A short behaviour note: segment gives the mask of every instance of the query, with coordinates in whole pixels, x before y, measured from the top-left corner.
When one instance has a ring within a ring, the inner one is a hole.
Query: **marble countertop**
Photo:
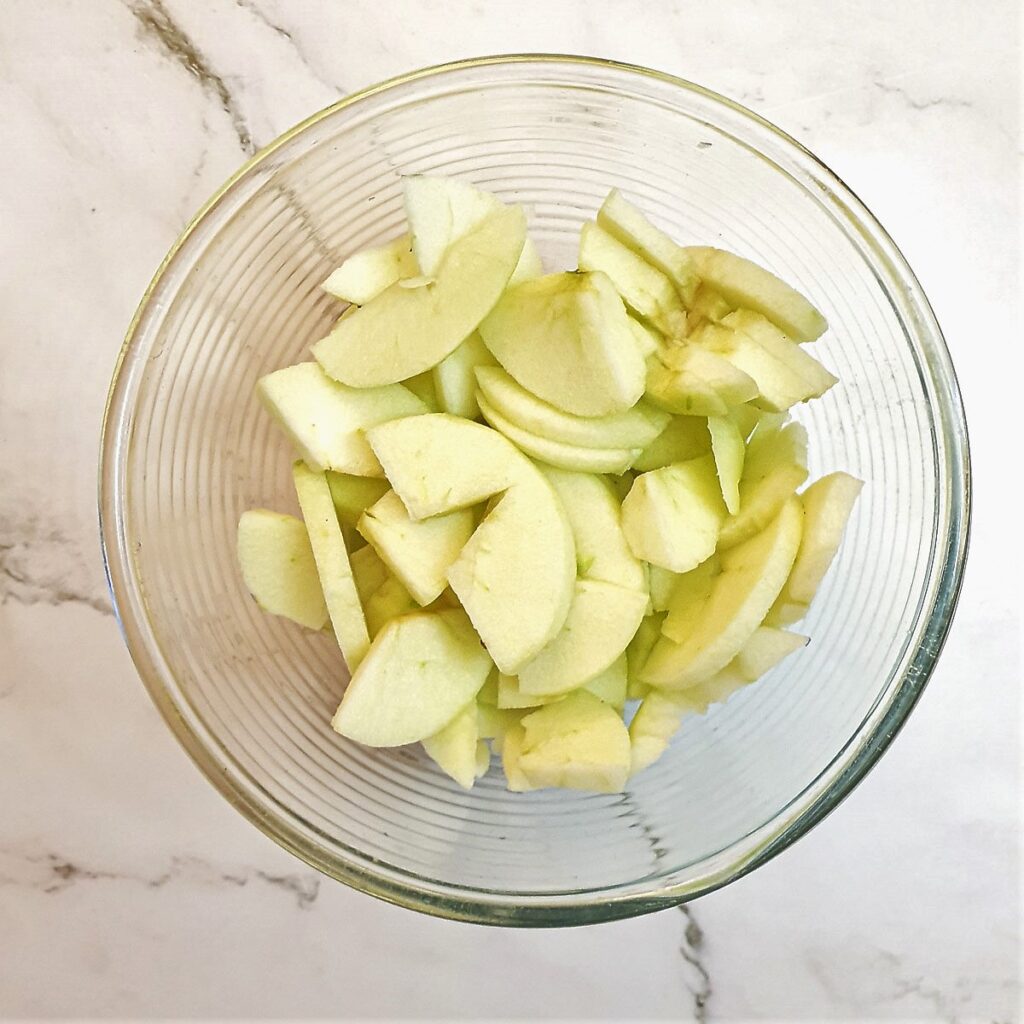
[[[1014,0],[927,3],[579,0],[98,0],[6,0],[0,7],[0,252],[0,847],[0,1017],[459,1019],[899,1020],[1011,1022],[1019,1006],[1019,835],[1018,468],[1011,452],[1018,355],[1018,50]],[[481,53],[537,50],[592,53],[655,66],[698,81],[743,102],[795,134],[838,171],[887,226],[916,269],[946,331],[969,411],[977,489],[972,551],[960,611],[940,667],[908,726],[874,772],[827,822],[768,866],[687,908],[619,924],[548,933],[485,929],[433,920],[384,905],[322,878],[245,823],[194,770],[151,706],[122,644],[103,584],[94,510],[97,436],[109,376],[126,324],[151,273],[194,209],[256,147],[347,92],[410,68]]]

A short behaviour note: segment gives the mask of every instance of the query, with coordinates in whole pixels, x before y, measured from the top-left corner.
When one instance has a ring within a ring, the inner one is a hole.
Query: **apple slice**
[[[672,738],[678,730],[685,715],[697,711],[688,691],[674,692],[651,688],[643,698],[629,726],[630,750],[631,755],[630,776],[634,776],[656,762],[668,747]]]
[[[525,740],[525,730],[520,721],[508,727],[503,736],[500,745],[503,771],[506,777],[507,787],[510,792],[527,792],[536,788],[529,781],[519,767],[519,762],[523,745]]]
[[[619,474],[626,471],[642,449],[583,447],[564,443],[534,434],[522,429],[497,412],[485,398],[483,392],[478,391],[477,400],[481,413],[490,425],[504,435],[526,454],[549,465],[582,472]]]
[[[420,399],[427,411],[432,412],[442,411],[436,392],[432,371],[428,370],[402,381],[403,385]]]
[[[438,598],[447,585],[447,573],[472,534],[475,527],[474,517],[470,509],[462,509],[420,521],[413,520],[394,490],[388,492],[362,515],[358,524],[359,533],[373,546],[390,570],[422,607]]]
[[[643,394],[645,369],[622,302],[606,275],[593,273],[552,274],[509,289],[480,326],[481,337],[495,358],[525,389],[562,410],[582,416],[602,416],[631,408]]]
[[[706,418],[697,416],[673,416],[668,425],[657,438],[642,451],[633,464],[633,469],[642,472],[661,468],[672,463],[692,460],[711,451],[711,442]]]
[[[334,632],[350,672],[355,672],[369,648],[369,634],[342,534],[325,474],[314,471],[302,462],[296,462],[293,468],[293,477],[296,491]]]
[[[357,305],[363,305],[400,279],[416,277],[421,272],[411,248],[411,237],[406,234],[383,245],[356,253],[344,261],[324,282],[321,286],[324,291],[339,299]]]
[[[479,419],[480,413],[476,400],[477,381],[476,368],[496,365],[494,358],[484,344],[478,331],[474,331],[448,356],[433,368],[435,391],[442,411],[469,419]]]
[[[650,222],[639,209],[624,198],[617,188],[608,194],[597,215],[597,224],[648,263],[655,267],[670,279],[687,305],[693,300],[699,283],[695,267],[689,255],[665,233]]]
[[[574,596],[563,627],[556,637],[532,659],[521,666],[518,672],[519,689],[526,694],[548,696],[562,694],[581,686],[606,670],[624,651],[638,629],[647,607],[648,594],[595,580],[576,580]]]
[[[643,681],[672,689],[683,689],[709,679],[722,669],[738,654],[764,619],[785,583],[799,547],[803,513],[797,498],[790,498],[768,528],[741,545],[722,554],[722,572],[715,578],[710,594],[691,623],[686,639],[678,644],[665,635],[658,641],[642,671]]]
[[[524,243],[523,249],[515,269],[509,280],[509,287],[517,285],[543,276],[543,265],[538,251],[532,240],[527,236]]]
[[[563,699],[562,695],[544,696],[527,694],[522,691],[519,685],[518,677],[500,674],[498,678],[498,694],[497,709],[502,710],[519,710],[536,708]]]
[[[350,554],[350,563],[354,581],[361,604],[365,611],[368,601],[373,595],[390,577],[390,571],[371,545],[365,545]]]
[[[820,479],[808,487],[799,497],[804,513],[804,529],[799,551],[790,575],[766,621],[772,625],[787,625],[797,621],[805,615],[837,552],[857,498],[863,485],[861,481],[844,472],[836,472]]]
[[[517,724],[522,716],[521,711],[514,709],[501,709],[496,706],[485,703],[478,698],[476,704],[478,738],[486,740],[500,740],[511,726]]]
[[[706,322],[718,323],[735,308],[720,295],[705,283],[701,283],[697,288],[687,314],[687,334],[692,334]]]
[[[622,506],[622,522],[627,541],[636,557],[674,572],[683,573],[695,567],[714,551],[726,512],[716,474],[714,459],[709,455],[638,475]]]
[[[676,573],[656,565],[648,564],[648,580],[651,603],[651,609],[654,613],[665,611],[669,606],[676,585],[682,574]]]
[[[665,337],[630,314],[629,319],[629,326],[639,351],[644,358],[657,353],[665,343]]]
[[[525,238],[525,219],[521,209],[501,207],[483,219],[477,227],[452,243],[436,272],[436,282],[417,288],[404,288],[399,281],[352,314],[340,320],[329,335],[312,346],[314,356],[329,376],[350,386],[365,388],[401,381],[432,368],[451,353],[476,328],[498,300],[518,262]]]
[[[656,614],[644,618],[633,639],[628,646],[626,651],[628,680],[627,685],[627,696],[631,699],[641,699],[649,689],[649,685],[640,679],[641,672],[653,648],[660,638],[665,614]]]
[[[824,333],[828,325],[821,313],[797,291],[773,274],[754,263],[730,252],[710,247],[687,247],[686,251],[693,261],[700,279],[734,305],[755,311],[766,317],[797,342],[812,342]]]
[[[742,475],[745,455],[745,446],[744,437],[737,422],[729,416],[708,418],[708,429],[711,437],[712,451],[725,505],[730,514],[735,515],[740,511],[739,483]]]
[[[450,777],[464,789],[471,789],[477,777],[477,761],[478,729],[476,703],[471,700],[451,721],[436,733],[422,740],[422,746],[429,757]]]
[[[238,523],[237,540],[237,553],[245,585],[260,607],[273,614],[282,616],[313,630],[322,629],[328,620],[328,614],[306,528],[302,521],[292,516],[263,509],[253,509],[243,513]]]
[[[720,556],[716,553],[688,572],[676,576],[672,593],[666,607],[666,613],[661,626],[661,632],[674,641],[681,642],[688,638],[699,619],[701,609],[710,597],[715,581],[722,571]]]
[[[442,612],[420,612],[394,619],[381,630],[359,668],[353,675],[331,725],[340,734],[369,746],[386,748],[424,740],[446,726],[476,696],[491,668],[491,661],[464,613],[454,610]]]
[[[704,682],[683,691],[699,712],[703,713],[712,704],[723,703],[735,692],[756,681],[794,652],[804,648],[810,642],[806,636],[767,626],[760,626],[754,633],[737,655],[725,668]]]
[[[630,765],[630,744],[627,729],[616,710],[590,693],[578,691],[565,699],[528,714],[520,721],[523,735],[515,767],[531,788],[561,787],[603,793],[621,792],[627,779]]]
[[[581,229],[578,263],[581,271],[599,271],[606,274],[627,306],[670,338],[681,338],[685,335],[686,313],[680,295],[670,278],[646,261],[594,222],[586,222]]]
[[[490,407],[508,422],[526,432],[569,445],[594,448],[642,449],[653,441],[665,428],[670,416],[642,400],[625,412],[599,417],[583,417],[567,413],[533,395],[499,366],[481,366],[476,369],[476,377],[481,391]]]
[[[330,469],[360,476],[382,476],[382,469],[362,434],[366,428],[385,421],[426,412],[426,405],[400,384],[362,390],[348,387],[329,378],[316,363],[306,362],[293,365],[264,376],[257,382],[257,394],[292,442],[303,460],[314,470]]]
[[[377,477],[365,477],[332,471],[327,471],[326,476],[338,517],[343,526],[355,527],[359,517],[365,509],[381,498],[390,488],[387,480]]]
[[[553,488],[567,516],[574,539],[577,575],[582,578],[614,584],[627,589],[646,592],[647,583],[643,564],[631,553],[622,529],[620,504],[606,479],[590,474],[571,472],[544,465],[541,470]]]
[[[697,416],[725,415],[730,407],[758,397],[757,385],[751,376],[725,358],[712,351],[693,345],[683,345],[664,350],[656,357],[647,357],[646,393],[654,404],[672,413]]]
[[[627,692],[627,658],[624,652],[609,667],[585,684],[581,689],[592,694],[613,707],[621,714],[625,704]]]

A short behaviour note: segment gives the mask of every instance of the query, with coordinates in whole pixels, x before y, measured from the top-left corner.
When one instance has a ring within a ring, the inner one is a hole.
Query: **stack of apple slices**
[[[343,736],[374,747],[419,743],[450,777],[468,789],[498,753],[511,791],[559,787],[614,793],[664,751],[684,716],[724,701],[808,642],[787,628],[803,617],[839,546],[861,482],[840,472],[807,486],[807,434],[787,410],[823,394],[837,381],[805,348],[826,330],[825,319],[802,295],[756,264],[719,249],[678,246],[615,190],[581,233],[578,270],[544,275],[522,210],[460,181],[420,176],[405,179],[409,234],[348,259],[326,280],[325,289],[349,305],[309,360],[262,378],[257,393],[295,447],[294,482],[302,519],[257,508],[242,514],[237,547],[245,583],[261,607],[316,631],[330,626],[352,676],[331,724]]]

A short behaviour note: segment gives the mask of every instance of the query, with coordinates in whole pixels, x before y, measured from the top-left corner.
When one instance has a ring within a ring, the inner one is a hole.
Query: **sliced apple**
[[[716,474],[714,459],[708,455],[641,474],[636,479],[622,506],[623,529],[630,547],[636,557],[674,572],[687,572],[703,561],[714,551],[726,512]]]
[[[660,627],[663,634],[677,642],[682,642],[690,636],[694,627],[700,620],[700,611],[710,596],[716,579],[722,571],[721,560],[717,552],[689,572],[676,576],[672,593],[666,607],[667,612]]]
[[[656,357],[647,357],[646,389],[649,399],[656,405],[672,413],[695,416],[726,415],[730,406],[737,405],[757,397],[758,389],[754,379],[742,369],[716,353],[696,345],[684,345],[664,350]]]
[[[510,792],[527,792],[536,788],[529,781],[519,767],[520,758],[525,738],[525,731],[520,721],[509,726],[501,739],[500,745],[501,749],[502,766],[506,779],[507,787]]]
[[[601,416],[624,411],[634,405],[644,392],[645,365],[632,333],[624,305],[606,275],[597,273],[565,273],[548,275],[509,289],[480,326],[481,337],[495,358],[526,390],[565,411],[583,416]]]
[[[742,475],[745,455],[745,446],[744,437],[736,420],[729,416],[708,418],[708,425],[716,469],[725,505],[730,514],[735,515],[740,511],[739,483]]]
[[[498,695],[497,708],[501,711],[530,709],[542,706],[562,699],[562,695],[549,696],[533,695],[524,693],[519,685],[518,677],[500,674],[498,678]]]
[[[293,466],[293,477],[297,495],[334,632],[350,672],[357,669],[369,647],[369,634],[358,592],[353,577],[348,555],[325,475],[311,469],[301,461]]]
[[[448,356],[433,368],[435,391],[442,411],[469,419],[477,419],[480,414],[476,400],[477,378],[475,371],[479,367],[496,365],[494,358],[484,344],[478,331],[474,331]]]
[[[627,696],[631,699],[641,699],[649,689],[649,685],[640,679],[641,672],[653,648],[660,638],[662,625],[665,618],[665,614],[654,614],[643,619],[633,639],[628,646],[626,651],[628,680],[627,687]]]
[[[476,704],[478,734],[481,739],[490,740],[500,740],[511,726],[518,723],[522,716],[521,712],[516,709],[502,709],[484,702],[478,697]]]
[[[475,697],[491,669],[491,661],[463,612],[452,610],[438,613],[420,612],[394,619],[382,629],[350,682],[332,722],[333,729],[345,736],[372,747],[387,747],[422,741],[447,725]]]
[[[656,565],[648,565],[648,579],[651,602],[651,611],[656,612],[665,611],[669,606],[677,582],[681,575]]]
[[[326,476],[338,517],[343,526],[355,527],[359,517],[365,509],[381,498],[390,488],[387,480],[377,477],[365,477],[332,471],[327,471]]]
[[[599,271],[606,274],[627,306],[670,338],[681,338],[685,335],[686,313],[680,294],[669,277],[646,261],[594,222],[587,222],[581,230],[578,263],[581,271]]]
[[[478,729],[476,703],[472,700],[436,733],[422,740],[422,746],[429,757],[450,777],[464,789],[471,789],[477,777],[477,761]]]
[[[536,279],[543,276],[543,266],[538,250],[530,238],[526,237],[521,255],[514,271],[509,280],[509,287],[528,281]]]
[[[412,249],[410,236],[406,234],[383,245],[356,253],[344,261],[322,284],[323,290],[335,297],[355,305],[363,305],[400,279],[411,278],[421,273]]]
[[[674,692],[652,688],[644,696],[629,726],[628,732],[630,740],[630,776],[636,775],[657,761],[667,749],[672,738],[678,730],[685,715],[696,711],[688,691]]]
[[[697,416],[673,416],[668,425],[657,438],[642,451],[633,464],[633,469],[642,472],[661,468],[672,463],[692,460],[711,451],[711,442],[706,418]]]
[[[629,326],[639,351],[644,358],[657,353],[665,343],[664,336],[630,314],[629,319]]]
[[[382,469],[362,434],[365,429],[382,422],[426,412],[426,405],[400,384],[364,389],[351,388],[330,379],[316,363],[306,362],[293,365],[264,376],[257,384],[257,394],[294,445],[301,458],[314,470],[335,470],[359,476],[382,476]]]
[[[659,270],[670,279],[687,305],[693,300],[699,281],[693,261],[686,252],[665,233],[651,223],[640,210],[624,198],[618,189],[612,189],[597,214],[597,224],[644,260]]]
[[[799,547],[802,527],[803,512],[797,499],[791,497],[768,528],[743,544],[722,554],[722,572],[715,578],[710,594],[691,623],[686,639],[678,644],[665,635],[657,642],[641,673],[642,680],[671,689],[684,689],[708,679],[725,667],[740,651],[764,619],[785,583]]]
[[[420,521],[413,520],[397,494],[391,490],[364,512],[358,523],[358,531],[375,549],[391,571],[422,607],[437,599],[447,586],[447,573],[476,528],[470,509],[462,509]]]
[[[706,284],[702,282],[697,288],[687,313],[687,334],[691,334],[706,322],[718,323],[736,308]]]
[[[375,638],[388,623],[397,618],[419,610],[418,604],[396,577],[389,575],[381,585],[368,598],[363,608],[370,639]]]
[[[372,596],[389,578],[390,574],[387,566],[370,545],[365,545],[350,554],[350,563],[354,580],[361,604],[365,610],[368,601]]]
[[[805,615],[837,552],[857,498],[863,485],[861,481],[844,472],[836,472],[820,479],[808,487],[799,497],[804,513],[804,529],[799,551],[790,575],[766,621],[772,625],[787,625],[797,621]]]
[[[525,218],[518,208],[501,208],[488,215],[475,229],[453,242],[437,270],[435,282],[412,290],[397,282],[352,314],[340,320],[329,335],[312,346],[314,356],[328,375],[349,386],[364,388],[385,385],[414,376],[432,368],[451,353],[480,323],[498,300],[517,264],[525,238]]]
[[[828,326],[824,317],[804,296],[770,272],[748,260],[729,252],[711,247],[687,247],[686,251],[693,261],[700,279],[734,305],[756,311],[766,317],[794,340],[800,342],[813,341],[822,335]]]
[[[477,697],[478,702],[485,703],[496,707],[498,696],[498,686],[500,674],[495,666]]]
[[[626,701],[628,675],[626,654],[623,653],[606,669],[593,678],[581,688],[597,697],[604,702],[615,708],[621,713]]]
[[[237,535],[237,553],[245,585],[260,607],[272,614],[283,616],[312,630],[322,629],[328,620],[328,614],[307,531],[303,522],[295,517],[263,509],[253,509],[243,513],[239,521]]]

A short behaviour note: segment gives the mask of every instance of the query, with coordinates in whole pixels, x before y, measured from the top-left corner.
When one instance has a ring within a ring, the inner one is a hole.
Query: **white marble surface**
[[[1017,322],[1018,41],[1015,2],[664,2],[660,0],[294,0],[3,0],[0,24],[0,544],[0,1017],[578,1018],[1014,1021],[1019,999],[1019,612],[1015,437]],[[123,331],[148,277],[196,205],[257,146],[345,92],[411,68],[460,56],[513,50],[581,51],[650,64],[702,82],[750,105],[797,135],[837,169],[892,231],[933,299],[959,371],[971,423],[977,496],[972,552],[960,613],[941,665],[911,721],[878,769],[822,827],[765,868],[688,909],[591,929],[543,933],[489,930],[431,920],[383,905],[320,878],[241,820],[192,768],[150,706],[123,647],[104,592],[95,524],[95,444],[107,383]]]

